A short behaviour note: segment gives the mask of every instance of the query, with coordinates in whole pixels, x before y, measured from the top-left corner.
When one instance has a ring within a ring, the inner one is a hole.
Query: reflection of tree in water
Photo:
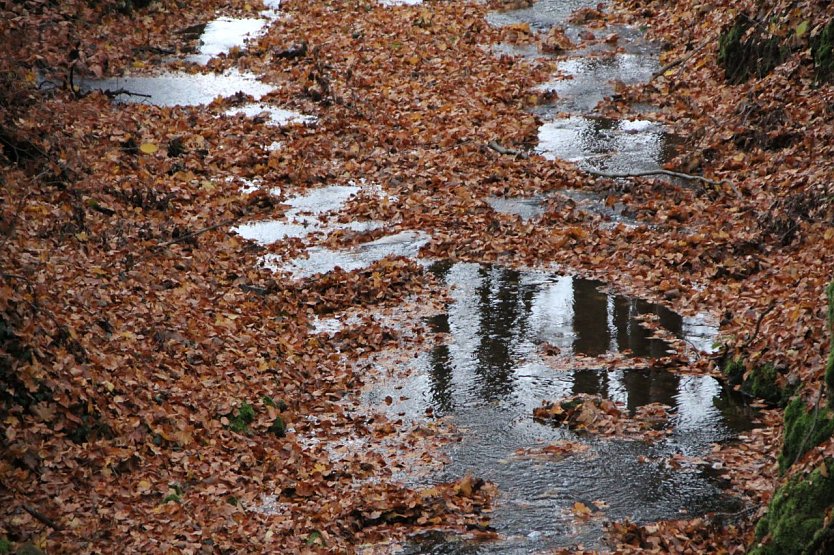
[[[661,306],[641,300],[626,298],[618,295],[614,299],[614,324],[617,330],[617,344],[620,351],[628,349],[640,356],[647,356],[658,357],[665,356],[669,346],[666,342],[656,339],[651,339],[652,332],[640,324],[636,319],[642,315],[655,314],[658,318],[659,325],[678,337],[682,335],[683,319],[678,315]]]
[[[477,313],[468,315],[463,320],[477,326],[474,368],[478,396],[488,402],[503,399],[514,390],[516,382],[515,370],[519,356],[518,345],[527,335],[534,300],[541,289],[540,285],[521,286],[522,272],[481,265],[477,271],[477,283],[475,290]],[[682,317],[664,308],[644,301],[606,294],[600,290],[602,284],[593,280],[573,279],[571,292],[573,304],[573,352],[590,356],[601,355],[613,349],[620,351],[629,350],[640,356],[663,356],[668,346],[664,341],[650,338],[652,332],[640,325],[636,318],[643,314],[657,314],[661,326],[680,336],[683,328]],[[677,377],[668,373],[628,371],[622,381],[628,395],[628,409],[633,410],[640,405],[657,402],[673,405],[679,382]],[[455,362],[447,345],[434,348],[429,354],[429,373],[432,397],[438,410],[449,411],[454,409],[453,373]],[[574,372],[573,392],[604,395],[609,395],[609,377],[606,371],[587,370]],[[434,264],[430,269],[441,279],[448,279],[452,264]],[[430,325],[438,331],[447,331],[449,327],[448,315],[433,318]]]
[[[431,350],[429,355],[430,367],[429,371],[430,391],[435,409],[444,413],[450,412],[454,409],[453,386],[453,370],[450,358],[450,351],[448,345],[440,345]]]
[[[574,353],[595,356],[608,352],[610,344],[610,335],[608,325],[608,295],[600,291],[598,282],[580,279],[573,279],[573,292],[574,314],[573,326],[575,335],[573,346]]]
[[[660,403],[674,407],[678,404],[675,398],[678,392],[680,383],[680,376],[672,372],[661,370],[630,370],[623,373],[622,382],[627,392],[627,400],[626,405],[629,411],[633,413],[638,407],[652,403]]]
[[[480,284],[478,288],[479,332],[479,343],[476,351],[478,362],[476,370],[481,388],[480,393],[484,400],[491,401],[504,397],[514,389],[515,377],[515,360],[517,353],[512,352],[516,340],[524,335],[527,329],[535,288],[519,287],[520,271],[483,267],[479,268]]]

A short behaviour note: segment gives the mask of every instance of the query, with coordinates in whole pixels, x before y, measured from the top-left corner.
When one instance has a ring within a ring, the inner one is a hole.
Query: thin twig
[[[28,200],[32,192],[30,191],[23,195],[19,200],[13,215],[12,220],[9,225],[7,234],[5,235],[0,243],[0,249],[2,249],[10,239],[14,233],[18,220],[25,204]]]
[[[768,307],[761,313],[757,319],[754,329],[753,333],[745,342],[741,347],[740,350],[743,351],[755,340],[758,335],[762,323],[764,318],[776,307],[776,301],[771,301]]]
[[[24,504],[23,503],[22,508],[29,514],[39,521],[57,531],[60,531],[64,529],[62,525],[59,524],[39,511],[28,505]]]
[[[500,145],[497,141],[493,140],[487,143],[486,146],[491,149],[500,154],[505,155],[510,155],[526,159],[528,158],[528,154],[524,152],[519,150],[509,149]]]
[[[107,97],[112,99],[120,95],[132,96],[144,98],[152,98],[151,94],[136,93],[123,88],[113,90],[101,89],[92,89],[95,91],[101,92],[107,96]]]
[[[632,172],[612,173],[614,172],[604,172],[590,169],[586,169],[585,172],[598,177],[613,178],[621,178],[640,177],[656,175],[664,175],[683,179],[703,182],[717,187],[726,182],[721,182],[709,179],[702,176],[695,175],[679,172],[664,169],[660,169]]]
[[[713,39],[710,36],[710,39],[704,42],[699,46],[691,51],[687,54],[665,65],[654,73],[649,80],[649,82],[660,76],[665,74],[668,71],[680,65],[681,66],[685,65],[689,60],[706,47],[706,45],[711,43]]]
[[[230,225],[238,221],[241,217],[236,217],[201,229],[177,238],[162,243],[151,248],[151,250],[158,250],[177,243],[185,241],[212,230],[228,225]]]

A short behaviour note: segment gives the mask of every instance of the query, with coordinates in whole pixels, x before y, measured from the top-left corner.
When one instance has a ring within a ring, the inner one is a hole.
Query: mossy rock
[[[276,416],[269,428],[269,431],[276,436],[280,438],[286,436],[286,424],[281,416]]]
[[[806,476],[794,476],[776,491],[765,515],[758,523],[756,529],[756,540],[761,542],[748,552],[755,555],[783,555],[819,553],[822,546],[829,545],[831,530],[825,523],[826,512],[834,505],[834,472],[828,473],[833,460],[827,459],[825,471],[819,468]]]
[[[764,364],[753,369],[749,374],[747,378],[742,385],[741,390],[744,394],[767,401],[769,403],[776,405],[780,405],[785,402],[790,393],[786,389],[779,386],[777,381],[778,371],[772,364]]]
[[[244,402],[239,406],[237,415],[229,417],[229,429],[238,433],[246,433],[250,424],[255,420],[255,412],[254,408],[251,404]]]
[[[830,81],[834,75],[834,18],[819,33],[811,39],[811,49],[817,78],[822,81]],[[831,305],[831,298],[829,289],[829,308]]]
[[[734,386],[742,384],[745,371],[744,361],[740,358],[730,358],[724,366],[723,371],[730,385]]]
[[[778,459],[780,471],[784,473],[801,455],[824,441],[834,433],[834,419],[828,409],[820,406],[817,413],[817,408],[806,409],[806,403],[798,396],[786,406],[784,417],[784,428],[783,447]]]
[[[763,77],[784,61],[789,49],[781,44],[780,38],[776,36],[766,36],[757,29],[751,33],[747,33],[756,23],[746,15],[741,13],[735,20],[732,25],[723,31],[719,39],[718,52],[718,62],[725,70],[726,78],[729,83],[736,84],[743,83],[753,76]]]
[[[753,368],[745,378],[746,368],[742,358],[733,358],[728,360],[724,367],[723,372],[731,386],[741,385],[740,391],[747,396],[761,399],[773,405],[782,405],[786,403],[795,388],[781,387],[778,380],[779,371],[771,364],[766,364]]]
[[[828,393],[828,403],[831,408],[834,408],[834,281],[832,281],[827,288],[828,310],[828,325],[830,337],[829,355],[825,372],[825,382]]]

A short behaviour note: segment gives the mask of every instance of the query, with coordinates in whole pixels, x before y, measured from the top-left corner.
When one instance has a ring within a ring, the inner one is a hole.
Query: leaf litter
[[[359,198],[347,213],[384,221],[395,230],[420,230],[432,237],[422,255],[524,266],[559,264],[686,312],[708,311],[721,319],[726,352],[776,364],[813,394],[819,387],[827,351],[823,291],[834,265],[830,214],[830,84],[817,85],[803,49],[764,78],[730,87],[709,48],[695,49],[750,2],[705,12],[694,3],[627,2],[601,15],[614,22],[650,22],[651,35],[675,45],[662,62],[690,53],[690,58],[645,86],[621,86],[597,108],[603,115],[621,116],[633,101],[658,106],[653,115],[687,139],[687,147],[668,166],[721,180],[718,185],[691,187],[642,179],[617,185],[617,201],[653,227],[602,226],[598,217],[554,210],[535,222],[498,214],[484,199],[574,189],[609,191],[612,184],[558,160],[504,155],[484,146],[490,141],[525,152],[537,145],[538,120],[525,111],[543,100],[531,90],[551,76],[552,62],[491,56],[481,45],[537,40],[528,25],[494,29],[485,23],[486,6],[459,2],[390,6],[333,0],[319,3],[283,2],[283,16],[244,47],[216,55],[204,68],[166,61],[167,51],[185,53],[190,46],[177,33],[222,5],[211,1],[183,7],[164,0],[125,14],[112,3],[17,3],[3,7],[2,198],[2,298],[3,384],[2,533],[17,542],[35,541],[50,550],[81,551],[110,547],[133,551],[336,550],[422,528],[441,527],[486,534],[492,488],[476,477],[416,490],[390,480],[392,463],[379,452],[334,453],[303,442],[309,434],[397,438],[388,454],[409,443],[402,425],[346,408],[344,402],[367,378],[347,359],[385,347],[388,333],[372,321],[346,329],[336,344],[310,333],[315,317],[356,307],[383,308],[438,287],[419,265],[403,259],[384,259],[360,270],[334,272],[297,283],[258,266],[263,249],[226,230],[237,222],[280,216],[284,209],[224,185],[225,177],[260,178],[264,187],[300,194],[311,188],[364,178],[380,184],[391,200]],[[264,77],[269,103],[318,118],[316,128],[265,126],[257,118],[216,118],[216,113],[252,99],[245,96],[204,107],[113,104],[105,93],[79,94],[74,77],[161,70],[165,66],[190,72],[245,70]],[[719,516],[644,525],[617,522],[609,528],[618,551],[740,552],[751,542],[751,518]],[[706,456],[755,507],[767,501],[778,483],[775,467],[782,418],[770,410],[762,427]],[[635,425],[601,400],[584,400],[573,424],[628,431]],[[770,2],[789,21],[825,15],[817,3]],[[223,15],[253,15],[262,7],[239,1],[223,4]],[[275,248],[284,261],[304,252],[308,245],[291,241]],[[818,467],[830,439],[791,472]],[[282,505],[278,515],[258,511],[264,495],[276,495]],[[706,357],[680,364],[686,371],[717,372]],[[47,528],[23,506],[34,506],[60,527]],[[588,10],[574,19],[596,26],[601,18]],[[246,426],[230,425],[245,403]],[[302,39],[308,46],[293,56],[282,55]],[[555,32],[549,48],[569,46]],[[280,416],[285,435],[271,431]],[[581,502],[579,519],[593,509]]]

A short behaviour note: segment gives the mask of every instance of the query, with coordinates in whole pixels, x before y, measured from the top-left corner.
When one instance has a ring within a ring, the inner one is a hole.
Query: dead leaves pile
[[[552,422],[564,425],[573,430],[590,432],[596,434],[619,437],[638,436],[647,440],[659,437],[662,433],[661,428],[665,425],[668,418],[667,406],[657,403],[640,406],[633,417],[629,417],[615,402],[596,396],[580,394],[557,401],[544,401],[541,406],[533,410],[534,419],[545,422]]]

